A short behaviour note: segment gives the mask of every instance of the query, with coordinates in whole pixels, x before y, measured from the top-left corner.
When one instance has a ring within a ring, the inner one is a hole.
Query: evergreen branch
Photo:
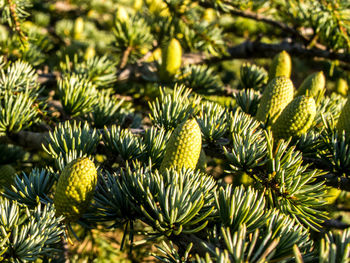
[[[21,24],[19,20],[19,18],[17,14],[16,7],[16,3],[13,2],[13,0],[8,0],[10,12],[13,19],[14,24],[14,28],[16,32],[17,32],[20,37],[20,39],[23,45],[28,39],[27,37],[24,33],[21,28]]]
[[[321,58],[333,60],[338,60],[347,64],[349,63],[350,59],[350,54],[331,51],[318,48],[306,48],[302,45],[298,43],[284,41],[280,43],[275,44],[271,44],[265,43],[258,41],[253,42],[248,40],[244,42],[235,46],[228,48],[228,55],[221,57],[212,57],[208,58],[200,63],[209,63],[209,64],[221,62],[222,61],[231,60],[235,58],[243,59],[252,58],[270,58],[284,50],[292,56],[301,57],[305,59]]]
[[[253,232],[253,230],[261,227],[268,219],[271,215],[270,211],[266,211],[266,202],[263,193],[259,193],[259,192],[250,187],[246,189],[242,186],[234,188],[230,185],[228,185],[224,188],[222,187],[217,191],[215,193],[215,197],[216,205],[222,224],[227,227],[230,227],[230,230],[234,231],[238,230],[241,225],[245,224],[248,232]]]
[[[109,131],[106,126],[104,129],[103,138],[107,148],[115,155],[120,155],[124,161],[130,160],[134,160],[140,157],[142,153],[143,149],[143,145],[141,139],[133,134],[129,129],[123,129],[119,126],[113,125]]]
[[[284,50],[288,52],[291,56],[300,57],[304,59],[310,59],[319,58],[333,60],[337,60],[344,63],[338,66],[346,69],[350,67],[350,54],[326,50],[319,48],[307,48],[298,43],[288,42],[285,41],[277,44],[272,44],[255,41],[253,42],[248,40],[244,42],[229,48],[228,49],[228,55],[222,56],[212,56],[208,57],[203,53],[188,53],[183,55],[183,65],[206,64],[214,64],[234,59],[263,58],[270,58]],[[125,66],[122,70],[117,73],[118,77],[116,84],[124,83],[129,81],[140,82],[151,81],[156,82],[158,79],[157,72],[157,68],[154,62],[144,62],[142,57],[138,62],[131,64]],[[39,74],[38,82],[42,84],[53,81],[57,78],[56,74],[50,73],[48,74]]]
[[[94,198],[93,211],[92,219],[98,221],[109,221],[114,222],[114,225],[119,225],[123,223],[127,220],[134,220],[138,217],[133,206],[123,191],[120,183],[121,177],[115,173],[112,174],[108,172],[106,172],[100,176],[98,182]]]
[[[16,202],[13,202],[3,198],[0,198],[0,210],[1,216],[0,223],[1,235],[10,237],[4,245],[7,250],[2,256],[5,262],[22,262],[35,261],[40,258],[50,255],[51,256],[60,251],[57,247],[60,237],[63,233],[63,229],[61,223],[63,219],[62,217],[55,217],[55,211],[53,205],[48,205],[44,206],[39,203],[34,209],[29,209],[20,205]]]
[[[197,236],[193,234],[183,234],[183,233],[179,235],[178,236],[174,235],[168,238],[171,239],[178,247],[179,245],[179,250],[183,250],[184,251],[186,250],[189,243],[192,243],[193,245],[191,249],[191,253],[201,255],[205,255],[208,251],[209,249],[213,251],[215,251],[215,247],[212,243],[207,243]],[[233,259],[230,254],[229,257],[232,261],[226,261],[229,262],[233,262]]]
[[[93,107],[97,100],[96,91],[96,87],[91,82],[86,79],[80,79],[75,75],[71,75],[59,80],[58,85],[58,94],[63,106],[65,112],[73,117],[75,117],[91,111]]]
[[[233,94],[233,97],[235,100],[237,106],[239,106],[242,111],[253,116],[255,116],[257,111],[261,96],[261,93],[258,91],[253,90],[255,89],[245,89]]]
[[[222,138],[227,131],[227,125],[226,118],[227,120],[226,108],[222,107],[216,103],[211,102],[207,102],[203,103],[201,107],[200,116],[197,120],[202,132],[205,142],[215,144],[213,143],[217,141]]]
[[[350,254],[350,229],[347,229],[341,233],[338,232],[334,233],[331,232],[326,234],[325,237],[321,239],[319,249],[319,263],[328,262],[348,262]]]
[[[171,93],[165,89],[160,89],[160,99],[158,98],[154,101],[149,103],[149,105],[151,112],[149,116],[151,120],[156,126],[161,127],[168,131],[174,129],[178,125],[185,120],[190,116],[195,113],[199,110],[197,105],[199,104],[200,98],[191,94],[191,90],[187,88],[183,85],[175,86]]]
[[[188,262],[190,257],[190,255],[189,253],[193,245],[193,243],[189,243],[189,244],[186,249],[184,255],[179,255],[178,251],[176,249],[171,241],[169,242],[170,246],[168,246],[166,242],[163,241],[162,243],[162,247],[156,246],[159,251],[164,255],[161,256],[153,255],[154,257],[163,262],[184,262],[182,261]]]
[[[0,141],[7,142],[5,143],[10,142],[16,145],[21,146],[24,148],[34,150],[42,150],[42,145],[45,144],[46,146],[46,141],[49,136],[49,132],[38,132],[24,131],[20,131],[20,132],[1,137],[0,136]]]
[[[114,96],[112,96],[110,90],[102,90],[97,93],[97,100],[93,107],[92,111],[87,113],[84,118],[98,128],[102,128],[106,125],[110,125],[114,123],[118,123],[118,124],[122,125],[129,110],[121,107],[125,99],[118,99]]]
[[[268,72],[262,67],[256,66],[258,65],[248,63],[244,63],[240,68],[240,86],[245,89],[251,89],[258,90],[256,91],[262,90],[263,86],[267,84],[268,80]]]
[[[142,159],[146,164],[150,159],[153,167],[159,168],[165,152],[166,145],[170,137],[171,133],[172,132],[167,132],[163,129],[162,128],[158,129],[158,128],[153,127],[151,128],[146,130],[145,132],[143,141],[144,147]]]
[[[232,9],[229,11],[231,15],[236,16],[244,17],[247,18],[252,19],[259,22],[263,22],[278,28],[285,32],[290,34],[295,37],[302,40],[304,44],[308,44],[310,40],[297,30],[280,21],[275,20],[267,17],[261,14],[252,12],[247,10]]]
[[[59,124],[55,129],[54,132],[50,132],[50,136],[47,139],[47,146],[43,146],[43,148],[51,157],[55,159],[55,163],[60,170],[62,170],[66,164],[79,157],[90,155],[94,152],[99,141],[101,136],[100,136],[95,129],[91,130],[87,122],[83,123],[74,121],[72,124],[68,121]]]
[[[52,203],[52,201],[49,196],[49,192],[53,185],[55,181],[55,175],[45,170],[33,169],[28,176],[23,172],[21,176],[16,175],[15,182],[13,183],[14,187],[7,189],[4,194],[8,199],[19,201],[17,202],[25,204],[29,207],[33,209],[38,203],[38,201],[45,204]]]
[[[331,51],[319,48],[307,48],[298,43],[288,42],[285,41],[277,44],[272,44],[255,41],[253,42],[248,40],[244,42],[229,48],[228,49],[228,55],[222,56],[213,56],[207,57],[200,53],[195,54],[191,53],[185,54],[183,57],[183,65],[194,64],[206,64],[208,65],[230,60],[235,59],[262,58],[270,58],[284,50],[292,56],[299,57],[306,59],[322,58],[324,59],[337,60],[345,64],[338,66],[346,68],[350,66],[350,54]],[[132,79],[134,81],[157,80],[156,68],[154,63],[136,63],[125,67],[118,75],[118,82],[126,82]]]
[[[7,91],[2,99],[0,99],[0,134],[2,135],[14,133],[18,132],[23,129],[30,127],[32,123],[37,121],[37,106],[34,104],[35,100],[28,92],[15,94],[9,91]]]

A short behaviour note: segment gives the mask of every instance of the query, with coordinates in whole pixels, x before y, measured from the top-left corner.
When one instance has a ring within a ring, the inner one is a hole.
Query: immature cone
[[[336,83],[336,92],[342,95],[343,96],[347,96],[348,90],[348,84],[346,80],[342,78],[338,78],[337,82]]]
[[[164,17],[169,17],[170,13],[167,5],[164,1],[160,0],[146,0],[147,5],[150,12],[152,14],[158,15]]]
[[[14,181],[15,176],[16,172],[14,168],[10,165],[1,165],[0,168],[0,189],[4,189],[4,187],[5,187],[9,188]]]
[[[216,20],[217,17],[215,9],[211,8],[206,8],[204,11],[202,18],[203,19],[208,22],[210,23]]]
[[[284,76],[288,78],[291,76],[292,64],[290,55],[285,51],[284,50],[278,54],[274,57],[270,66],[269,73],[269,80],[271,80],[276,77],[280,76]]]
[[[173,167],[178,170],[180,170],[183,168],[190,168],[195,169],[197,165],[199,158],[201,150],[202,144],[201,131],[199,125],[195,119],[190,119],[180,124],[173,132],[167,144],[164,157],[160,167],[160,172],[163,173],[168,169]]]
[[[317,99],[320,93],[324,90],[326,81],[324,75],[322,71],[311,74],[307,77],[302,83],[296,93],[295,97],[303,95],[307,95],[312,97],[315,99]]]
[[[82,36],[84,29],[84,21],[82,17],[79,17],[75,20],[74,25],[74,39],[80,40],[82,37]]]
[[[123,6],[119,6],[116,12],[116,18],[118,21],[125,22],[129,20],[129,16],[126,10]]]
[[[87,208],[93,196],[97,181],[97,171],[93,162],[85,157],[83,158],[79,158],[69,163],[63,170],[58,181],[54,201],[57,216],[63,215],[66,219],[66,222],[72,222],[78,220]]]
[[[283,111],[271,128],[273,136],[276,140],[283,139],[287,140],[290,137],[298,137],[307,132],[311,126],[313,122],[314,118],[316,114],[316,107],[315,100],[311,97],[303,95],[298,97],[297,97],[291,102],[287,106]]]
[[[91,59],[96,55],[96,51],[94,47],[93,46],[89,46],[86,50],[84,56],[85,60]]]
[[[289,104],[289,102],[293,100],[294,87],[292,81],[286,77],[280,76],[270,81],[266,87],[261,98],[259,107],[258,108],[256,116],[256,119],[264,123],[265,123],[269,117],[269,124],[272,124],[280,114],[285,107]]]
[[[171,39],[169,43],[162,51],[162,63],[160,69],[159,75],[161,80],[164,81],[168,81],[172,79],[178,71],[179,70],[181,65],[182,49],[180,43],[177,39],[173,38],[174,39]]]
[[[344,131],[345,131],[346,137],[349,138],[350,136],[350,96],[349,96],[340,114],[337,124],[336,128],[339,134],[340,134]]]

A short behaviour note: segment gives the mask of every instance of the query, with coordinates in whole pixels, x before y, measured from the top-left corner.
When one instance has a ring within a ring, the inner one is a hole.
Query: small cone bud
[[[288,78],[291,76],[292,64],[290,56],[286,51],[282,51],[274,57],[269,70],[269,80],[271,80],[276,77],[280,76],[284,76]]]

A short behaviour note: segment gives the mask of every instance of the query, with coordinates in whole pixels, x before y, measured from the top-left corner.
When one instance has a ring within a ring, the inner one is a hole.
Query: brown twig
[[[188,53],[183,55],[183,65],[204,64],[212,64],[235,59],[267,58],[270,58],[284,50],[288,52],[291,56],[300,57],[304,59],[311,59],[318,58],[336,60],[344,63],[339,67],[350,68],[350,54],[334,52],[317,48],[313,48],[309,49],[297,43],[283,42],[276,44],[271,44],[260,42],[245,41],[245,42],[229,48],[228,51],[228,55],[220,57],[214,56],[209,57],[204,55],[203,53]],[[137,62],[137,63],[126,65],[123,69],[119,71],[117,83],[124,83],[130,80],[134,81],[149,82],[158,80],[157,73],[157,68],[155,62]],[[45,83],[57,78],[57,76],[53,74],[46,74],[40,75],[39,73],[39,83]]]
[[[234,59],[235,58],[241,59],[254,58],[270,58],[280,52],[284,50],[288,52],[292,56],[300,57],[306,59],[321,58],[326,59],[337,60],[347,64],[349,64],[350,58],[350,54],[346,53],[342,53],[334,52],[317,48],[312,48],[310,49],[306,48],[300,44],[286,41],[276,44],[272,44],[260,42],[253,42],[249,40],[228,49],[228,55],[221,57],[210,57],[201,62],[211,64]]]
[[[326,220],[323,224],[324,226],[328,228],[339,229],[346,229],[346,228],[350,227],[350,225],[340,221],[341,220],[332,219],[330,220]]]
[[[123,53],[119,67],[121,69],[125,68],[125,67],[127,64],[130,53],[132,51],[132,47],[129,46]]]
[[[2,139],[6,140],[10,141],[10,142],[28,149],[37,150],[41,150],[42,148],[42,144],[46,144],[46,138],[48,138],[49,134],[48,132],[42,132],[44,133],[36,132],[24,131],[20,131],[19,133],[13,134],[8,137]]]
[[[185,54],[183,57],[183,65],[194,64],[213,64],[234,59],[263,58],[270,58],[284,50],[288,52],[292,56],[300,57],[306,59],[321,58],[341,61],[345,64],[349,64],[350,58],[350,54],[344,53],[339,53],[321,49],[319,48],[315,48],[309,49],[299,44],[295,43],[284,42],[276,44],[271,44],[259,42],[246,41],[228,49],[228,55],[220,57],[214,56],[210,57],[206,57],[201,53],[194,54],[194,53]],[[154,63],[144,63],[140,64],[128,65],[119,75],[121,77],[117,80],[122,82],[131,79],[136,80],[144,74],[146,73],[147,79],[157,79],[156,70]]]
[[[245,11],[240,10],[236,9],[232,9],[231,11],[230,9],[230,14],[251,19],[271,25],[280,29],[287,33],[288,33],[297,38],[303,41],[305,44],[309,42],[309,39],[300,33],[300,32],[284,23],[280,21],[274,20],[265,16],[261,14],[245,10]]]
[[[259,13],[257,13],[247,10],[241,10],[234,8],[232,8],[227,11],[228,12],[232,15],[242,17],[265,23],[273,26],[274,27],[278,28],[296,38],[301,40],[304,44],[308,44],[310,40],[303,33],[290,26],[285,23],[273,19],[263,15]],[[211,7],[209,8],[214,8],[216,7],[212,4],[208,2],[200,2],[200,5],[206,8]],[[231,2],[227,1],[228,5]]]

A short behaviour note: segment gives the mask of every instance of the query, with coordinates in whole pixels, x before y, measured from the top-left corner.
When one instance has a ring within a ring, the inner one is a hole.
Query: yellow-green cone
[[[78,19],[77,17],[74,23],[74,39],[80,40],[82,37],[82,36],[84,29],[84,21],[82,17],[78,17]]]
[[[303,95],[298,97],[297,97],[291,102],[287,106],[283,111],[271,128],[274,137],[277,142],[279,139],[283,139],[287,140],[290,137],[298,137],[308,131],[312,124],[316,113],[316,107],[315,100],[311,97]]]
[[[282,111],[293,99],[294,87],[292,81],[286,77],[280,76],[270,81],[266,87],[263,93],[257,112],[256,119],[264,123],[266,122],[269,116],[269,124],[273,123]]]
[[[202,144],[201,131],[199,125],[195,119],[190,119],[180,124],[173,132],[167,144],[164,157],[160,167],[160,173],[164,173],[167,169],[174,168],[180,170],[183,168],[190,168],[195,169],[197,165],[199,158],[201,150]]]
[[[94,47],[93,46],[89,46],[86,50],[84,56],[85,60],[91,59],[96,55],[96,51]]]
[[[338,78],[337,82],[336,83],[336,88],[335,88],[337,93],[338,93],[345,97],[346,95],[347,97],[348,89],[348,84],[346,80],[342,78]]]
[[[284,76],[288,78],[291,76],[292,64],[290,55],[285,51],[282,51],[274,57],[270,66],[269,71],[269,80],[271,80],[279,76]]]
[[[336,128],[339,134],[340,134],[344,131],[345,131],[346,137],[349,138],[350,136],[350,96],[349,96],[340,114],[337,124]]]
[[[169,43],[162,51],[162,63],[160,69],[159,75],[161,80],[164,81],[168,81],[172,79],[181,67],[182,55],[182,49],[180,43],[177,39],[173,38],[174,39],[171,39]]]
[[[79,158],[69,163],[63,170],[59,178],[54,198],[54,202],[56,210],[56,214],[65,216],[67,222],[72,222],[79,219],[89,205],[94,193],[97,182],[97,171],[93,162],[85,157],[83,158]]]
[[[296,93],[295,97],[303,95],[307,95],[312,97],[316,100],[320,93],[324,90],[326,81],[324,75],[322,71],[311,74],[307,77],[302,83]]]
[[[0,168],[0,190],[5,188],[3,187],[5,187],[9,188],[14,181],[15,176],[16,172],[14,168],[10,165],[1,165]]]
[[[207,160],[206,155],[203,149],[201,149],[200,154],[197,165],[196,164],[196,169],[200,170],[202,172],[206,172],[207,164]]]
[[[119,6],[116,12],[116,18],[118,21],[125,22],[129,20],[129,16],[127,11],[126,10],[123,6]]]

